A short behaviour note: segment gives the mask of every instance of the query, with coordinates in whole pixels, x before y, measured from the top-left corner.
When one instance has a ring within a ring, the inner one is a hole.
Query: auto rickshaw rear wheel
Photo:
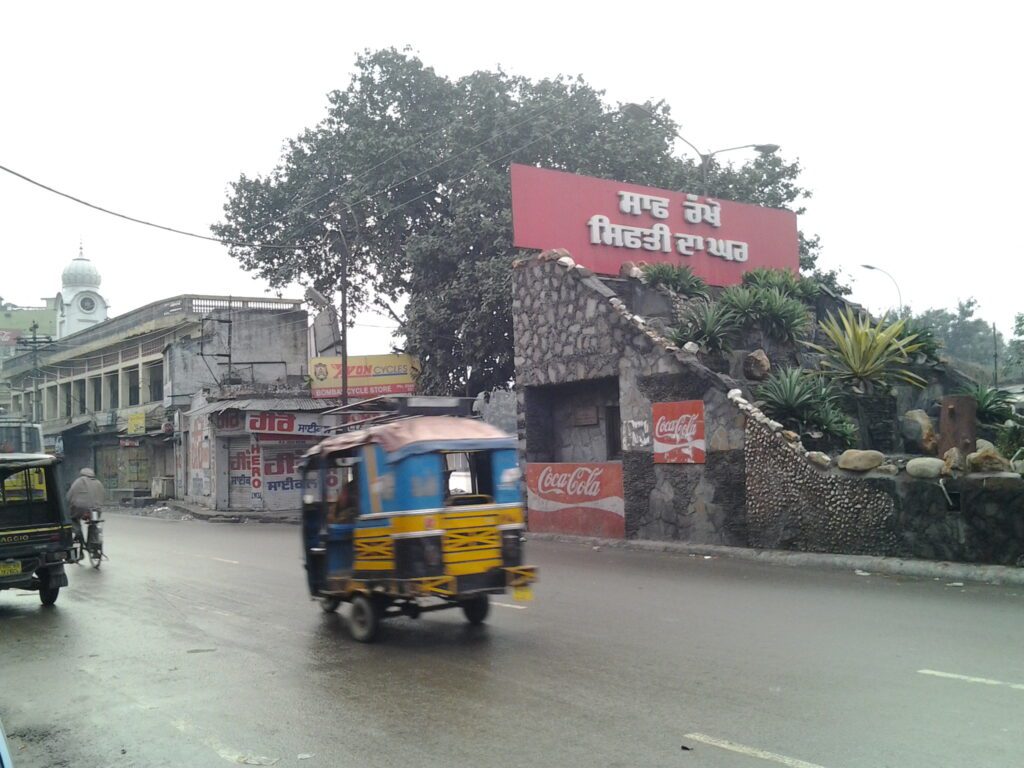
[[[489,612],[489,596],[486,594],[480,594],[465,600],[461,601],[460,605],[467,620],[470,624],[479,625],[483,623],[487,617]]]
[[[349,623],[350,632],[355,640],[366,643],[372,642],[378,636],[382,614],[382,608],[378,602],[365,595],[357,595],[352,601]]]
[[[59,595],[60,587],[43,587],[41,586],[39,590],[39,594],[42,605],[49,606],[54,605]]]

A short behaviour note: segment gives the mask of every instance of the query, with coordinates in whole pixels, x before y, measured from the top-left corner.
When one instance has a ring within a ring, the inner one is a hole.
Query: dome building
[[[101,276],[94,264],[86,258],[80,244],[79,255],[62,272],[62,288],[57,297],[57,338],[62,338],[107,320],[108,304],[99,291]]]

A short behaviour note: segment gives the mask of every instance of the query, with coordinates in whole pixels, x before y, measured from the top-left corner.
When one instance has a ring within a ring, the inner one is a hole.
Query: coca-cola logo
[[[597,498],[601,496],[601,479],[603,472],[602,468],[577,467],[571,471],[556,471],[550,466],[546,466],[541,472],[538,479],[538,493],[562,496],[579,496]]]
[[[663,417],[658,418],[655,424],[655,437],[660,440],[682,445],[692,442],[696,435],[699,424],[699,417],[694,414],[684,414],[674,419]]]

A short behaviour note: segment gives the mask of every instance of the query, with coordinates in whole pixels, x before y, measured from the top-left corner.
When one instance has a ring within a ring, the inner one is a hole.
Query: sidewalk
[[[712,545],[631,539],[605,539],[550,533],[528,532],[526,538],[541,541],[553,541],[591,547],[601,547],[696,556],[731,558],[791,567],[811,567],[850,571],[863,575],[886,575],[1024,586],[1024,567],[985,565],[872,556],[768,550]]]
[[[108,506],[107,510],[114,513],[148,517],[170,517],[174,519],[193,519],[216,523],[243,523],[248,522],[298,524],[302,521],[300,510],[253,512],[214,510],[173,499],[166,499],[144,507]]]

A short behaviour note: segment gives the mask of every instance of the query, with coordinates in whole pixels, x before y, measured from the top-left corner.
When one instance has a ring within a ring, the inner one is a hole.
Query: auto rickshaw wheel
[[[341,604],[342,600],[340,597],[330,596],[320,597],[320,603],[322,610],[326,613],[335,613]]]
[[[379,603],[364,595],[357,595],[352,601],[351,610],[349,618],[349,626],[352,637],[359,642],[368,643],[376,639],[379,632],[382,613]]]
[[[40,586],[39,593],[41,603],[46,606],[50,606],[54,605],[59,595],[60,587],[44,587]]]
[[[473,625],[479,625],[483,623],[487,617],[489,612],[489,596],[486,594],[480,594],[461,602],[460,605],[468,622]]]

